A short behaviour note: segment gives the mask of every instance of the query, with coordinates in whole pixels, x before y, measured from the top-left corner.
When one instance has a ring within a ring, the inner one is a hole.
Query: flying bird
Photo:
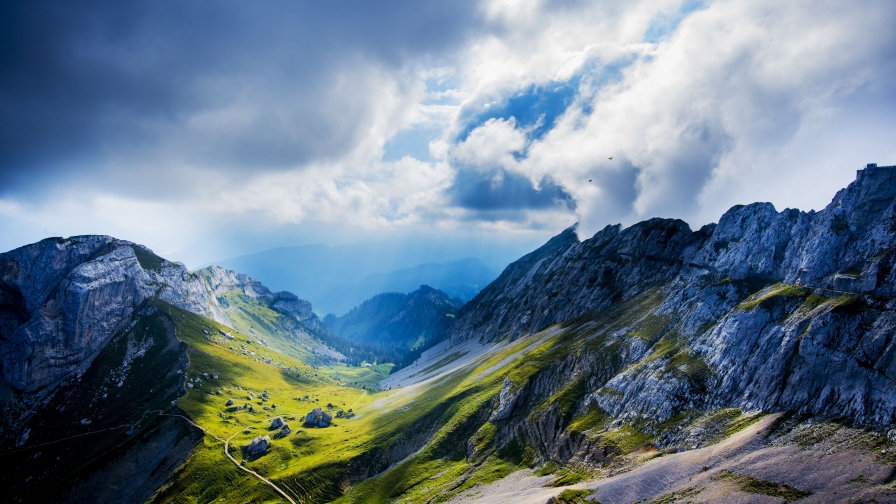
[[[589,183],[592,182],[592,179],[589,179],[588,181]]]
[[[613,158],[612,156],[607,159],[611,160],[613,159]]]

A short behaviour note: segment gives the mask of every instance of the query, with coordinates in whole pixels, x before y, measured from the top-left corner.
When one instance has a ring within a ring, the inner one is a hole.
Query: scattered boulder
[[[305,425],[322,428],[327,427],[331,424],[332,416],[320,408],[314,408],[311,413],[306,414]]]
[[[247,459],[252,460],[262,456],[266,453],[270,446],[270,437],[266,435],[262,438],[261,436],[257,436],[249,445],[244,448],[244,457]]]
[[[234,403],[235,402],[231,399],[229,399],[225,404],[225,406],[232,406]]]
[[[272,424],[271,422],[270,430],[278,429],[282,427],[285,423],[282,419],[281,417],[276,417],[272,419]]]
[[[288,436],[291,432],[291,430],[288,424],[284,423],[278,432],[274,434],[274,438],[277,439],[282,438]]]
[[[524,403],[529,388],[527,384],[515,391],[513,389],[513,385],[509,378],[505,378],[502,389],[499,396],[499,403],[498,407],[491,416],[490,421],[495,422],[509,418],[513,413],[516,405]]]

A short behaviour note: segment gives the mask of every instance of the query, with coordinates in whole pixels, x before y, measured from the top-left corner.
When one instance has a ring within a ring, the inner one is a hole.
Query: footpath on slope
[[[241,465],[229,452],[229,443],[231,439],[247,428],[243,427],[226,439],[222,439],[207,431],[205,428],[182,415],[160,413],[160,416],[178,417],[186,421],[195,427],[203,431],[203,433],[223,443],[224,445],[224,454],[241,470],[255,477],[273,489],[292,504],[297,504],[295,500],[284,491],[271,481],[256,472]],[[257,422],[260,423],[270,421],[275,417],[273,417]]]

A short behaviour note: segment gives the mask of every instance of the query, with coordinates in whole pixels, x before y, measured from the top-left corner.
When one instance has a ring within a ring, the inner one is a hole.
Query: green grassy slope
[[[606,467],[608,471],[650,456],[652,443],[674,424],[696,423],[724,433],[752,421],[733,409],[699,418],[678,418],[666,425],[655,425],[644,419],[613,426],[610,417],[585,395],[624,369],[624,357],[635,344],[653,347],[654,358],[676,363],[684,358],[678,348],[675,321],[652,313],[664,297],[654,290],[597,314],[585,316],[509,342],[472,360],[459,370],[443,373],[418,384],[386,391],[370,386],[388,374],[388,365],[362,368],[336,363],[318,367],[319,356],[310,354],[279,321],[277,314],[236,295],[229,297],[228,314],[240,330],[229,329],[205,318],[172,307],[165,308],[178,336],[188,347],[187,383],[192,385],[176,405],[209,433],[155,502],[259,502],[279,500],[275,492],[238,468],[223,453],[224,439],[230,439],[231,454],[245,466],[272,481],[299,502],[439,502],[480,483],[495,481],[523,467],[541,466],[541,473],[554,474],[557,484],[568,484],[594,477]],[[524,432],[513,431],[527,425],[539,428],[547,422],[568,433],[571,442],[607,454],[602,466],[558,465],[550,461],[546,450]],[[488,422],[507,378],[515,391],[532,384],[553,384],[539,388],[509,420]],[[273,434],[268,428],[276,415],[290,423],[293,434],[273,441],[267,454],[255,460],[244,460],[241,449],[258,435]],[[331,412],[353,410],[353,419],[335,418],[333,426],[324,429],[302,427],[303,418],[313,407],[329,407]],[[445,359],[429,367],[450,369],[456,359]],[[681,378],[700,380],[699,372]],[[572,367],[578,370],[570,376],[561,374]]]
[[[532,447],[498,443],[495,424],[487,422],[505,378],[522,385],[570,355],[596,351],[607,356],[605,375],[618,370],[614,359],[620,350],[594,334],[610,334],[617,325],[632,322],[622,308],[599,319],[584,319],[509,343],[499,350],[473,361],[467,368],[418,385],[385,392],[344,385],[368,382],[385,375],[383,368],[350,368],[340,364],[318,369],[303,362],[301,350],[282,345],[279,353],[272,353],[277,332],[265,333],[267,325],[255,320],[253,336],[230,330],[209,320],[175,308],[167,308],[179,338],[189,346],[187,378],[192,385],[177,405],[210,434],[180,471],[173,484],[156,496],[155,502],[211,502],[219,498],[235,502],[277,500],[268,487],[240,473],[224,455],[222,439],[231,438],[232,454],[242,461],[241,448],[256,436],[273,433],[268,430],[271,418],[278,415],[291,424],[294,434],[275,441],[265,456],[242,464],[275,482],[299,502],[389,502],[399,498],[411,502],[448,497],[474,485],[493,481],[536,461]],[[582,377],[531,407],[525,414],[535,417],[552,407],[559,408],[566,423],[574,422],[583,430],[596,427],[605,417],[577,413],[575,407],[585,393]],[[323,429],[301,427],[302,417],[314,407],[336,406],[332,410],[353,408],[354,419],[336,419],[334,426]],[[650,441],[651,437],[633,429],[608,436],[606,441],[630,451]],[[627,306],[633,313],[653,307],[657,301],[647,296]],[[248,343],[260,337],[269,338],[270,349]],[[236,406],[250,405],[253,411],[225,406],[230,398]],[[232,334],[233,340],[219,334],[220,329]]]

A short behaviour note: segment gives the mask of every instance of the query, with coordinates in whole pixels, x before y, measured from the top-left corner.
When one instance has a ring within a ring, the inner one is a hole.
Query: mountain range
[[[425,287],[412,294],[377,295],[342,317],[317,318],[308,302],[289,292],[274,292],[252,277],[217,267],[191,272],[137,244],[96,236],[48,239],[0,255],[0,360],[3,377],[0,459],[16,460],[0,478],[11,501],[94,502],[587,502],[896,502],[896,167],[868,166],[821,211],[778,210],[766,202],[734,206],[715,223],[694,231],[680,219],[651,219],[628,227],[608,226],[591,237],[579,236],[574,226],[513,263],[461,308],[445,294]],[[410,348],[427,343],[414,361],[396,371],[365,344],[385,342]],[[417,298],[427,300],[426,321],[451,321],[435,330],[404,332],[395,321],[415,317]]]
[[[323,322],[340,336],[350,340],[365,343],[382,345],[407,351],[422,349],[442,340],[454,321],[458,310],[464,303],[459,299],[450,297],[444,292],[425,285],[408,294],[393,292],[378,294],[340,317],[329,315],[323,318]]]
[[[361,302],[381,293],[409,293],[415,290],[421,285],[433,286],[447,295],[456,298],[457,307],[471,299],[498,275],[476,258],[468,258],[439,264],[423,264],[390,272],[370,275],[353,284],[345,284],[334,287],[319,296],[315,304],[328,313],[337,314],[346,314],[350,310],[358,306]]]
[[[468,300],[497,276],[496,268],[501,268],[509,262],[500,254],[486,250],[472,250],[482,254],[482,258],[464,256],[457,244],[444,243],[427,240],[422,243],[368,243],[330,247],[320,244],[278,248],[215,262],[220,266],[249,275],[274,289],[299,293],[313,304],[317,313],[341,315],[373,296],[383,292],[411,292],[423,284],[430,285],[464,301]]]

